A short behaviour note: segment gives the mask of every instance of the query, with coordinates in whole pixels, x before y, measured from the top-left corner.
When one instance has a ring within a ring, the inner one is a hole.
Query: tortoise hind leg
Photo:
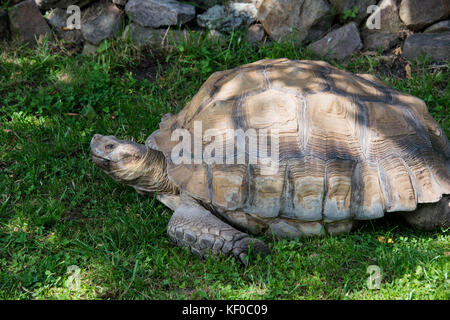
[[[401,216],[406,223],[418,229],[426,231],[432,231],[441,228],[450,228],[450,196],[444,196],[438,203],[424,204],[418,205],[416,210],[412,212],[402,212]]]
[[[247,234],[237,230],[221,220],[203,207],[192,201],[183,201],[175,211],[168,225],[168,233],[169,237],[182,246],[186,246],[190,248],[191,252],[200,257],[206,258],[210,253],[215,256],[232,254],[238,258],[245,264],[247,263],[247,258],[250,250],[253,254],[251,256],[259,254],[262,256],[268,255],[270,251],[265,243],[257,239],[252,238]]]

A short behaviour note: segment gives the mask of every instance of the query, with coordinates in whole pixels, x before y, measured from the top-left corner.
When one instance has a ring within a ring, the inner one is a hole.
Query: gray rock
[[[65,9],[57,8],[55,8],[50,11],[46,17],[47,20],[50,26],[57,28],[66,28],[67,26],[67,20],[69,16]]]
[[[422,54],[430,56],[433,60],[450,60],[450,32],[443,33],[438,33],[434,34],[430,33],[414,34],[408,37],[405,42],[403,48],[403,54],[406,58],[410,59],[414,59],[418,57]]]
[[[0,39],[1,39],[7,36],[8,30],[8,16],[6,12],[4,10],[0,9]]]
[[[62,39],[68,42],[74,43],[78,43],[82,42],[83,37],[82,36],[81,31],[67,25],[67,21],[70,15],[66,11],[66,9],[55,8],[51,10],[47,16],[48,23],[52,28],[59,39]]]
[[[258,11],[254,4],[250,3],[237,2],[235,3],[228,3],[225,7],[227,11],[228,12],[232,12],[246,17],[247,21],[247,24],[252,23],[257,19],[257,11]]]
[[[224,5],[227,3],[233,2],[238,3],[249,3],[253,4],[257,9],[262,1],[263,0],[195,0],[196,4],[203,8],[210,8],[216,5]]]
[[[252,4],[258,9],[263,1],[264,0],[232,0],[233,2],[248,3]]]
[[[402,0],[399,13],[401,19],[405,24],[409,28],[413,30],[418,31],[423,29],[437,21],[444,19],[450,16],[450,0]]]
[[[107,0],[94,4],[82,12],[81,31],[84,39],[92,44],[97,45],[105,39],[117,36],[121,31],[123,27],[123,12],[115,5]]]
[[[148,45],[157,46],[164,46],[176,44],[185,41],[194,41],[203,35],[205,31],[195,31],[166,29],[156,29],[141,27],[140,25],[132,23],[126,27],[123,36],[124,39],[128,39],[138,46]],[[217,41],[225,41],[226,39],[221,33],[215,30],[211,30],[207,34],[207,38]]]
[[[84,7],[89,4],[96,0],[34,0],[38,7],[43,10],[47,10],[55,8],[62,8],[64,9],[71,5],[76,5],[80,7],[80,8]]]
[[[357,22],[358,24],[364,20],[369,14],[366,9],[371,5],[377,4],[378,0],[330,0],[330,3],[334,9],[338,16],[341,23],[347,22],[350,20]],[[358,11],[355,18],[351,19],[352,18],[345,19],[345,12],[353,9],[356,7]]]
[[[364,44],[364,48],[368,50],[379,50],[377,49],[387,50],[391,48],[397,44],[400,40],[398,35],[394,33],[388,33],[378,32],[376,33],[368,33],[362,35]]]
[[[132,23],[126,27],[123,36],[126,40],[127,39],[131,40],[134,44],[139,46],[149,44],[163,44],[164,42],[171,34],[170,30],[160,29],[155,29],[143,27],[139,25]]]
[[[248,42],[254,44],[259,43],[264,41],[265,37],[265,31],[262,25],[260,24],[255,24],[250,26],[247,32],[247,38],[246,38]]]
[[[450,20],[446,20],[439,22],[427,28],[424,32],[425,33],[435,33],[450,32]]]
[[[366,21],[362,29],[364,33],[365,32],[372,32],[395,33],[403,30],[407,28],[402,22],[399,17],[399,11],[398,0],[383,0],[378,4],[379,10],[371,14]],[[378,14],[380,18],[380,29],[370,29],[370,25]]]
[[[353,22],[333,31],[328,34],[323,38],[315,42],[309,46],[310,50],[315,53],[319,54],[323,56],[328,56],[335,59],[341,60],[349,57],[357,51],[363,47],[357,25]]]
[[[26,0],[10,8],[8,12],[10,27],[13,37],[17,38],[22,43],[34,43],[36,39],[50,34],[51,31],[39,9],[33,0]]]
[[[256,7],[252,4],[242,3],[230,3],[225,6],[217,5],[209,9],[203,14],[197,16],[197,23],[202,27],[215,30],[222,32],[228,32],[234,30],[240,29],[256,21],[257,11]]]
[[[325,0],[263,0],[258,10],[258,19],[262,24],[264,28],[270,37],[277,41],[291,37],[296,42],[306,42],[313,41],[320,38],[328,31],[331,26],[332,17],[331,12],[331,6]]]
[[[234,26],[239,26],[242,22],[242,20],[236,21],[231,21],[230,17],[226,17],[225,8],[223,5],[215,5],[207,10],[206,12],[202,14],[197,16],[197,22],[199,26],[210,29],[215,30],[222,30],[222,26],[226,28],[231,28],[232,30]]]
[[[64,2],[69,3],[69,1],[67,0],[34,0],[34,1],[39,8],[45,10],[53,8],[57,8],[57,5],[60,3]],[[74,2],[76,2],[75,0]]]
[[[98,46],[90,44],[91,43],[86,42],[84,45],[82,53],[82,55],[92,55],[96,54],[98,47]]]
[[[375,50],[379,49],[386,50],[392,47],[400,41],[399,32],[405,30],[406,26],[402,22],[399,17],[399,5],[398,7],[399,0],[382,0],[378,5],[379,9],[370,15],[364,25],[363,24],[361,35],[363,39],[365,48],[369,50]],[[380,28],[371,29],[370,27],[374,21],[374,19],[378,14],[380,18]]]
[[[149,44],[154,45],[163,46],[171,43],[175,43],[180,42],[184,40],[188,40],[195,32],[189,32],[185,30],[157,29],[147,28],[141,26],[137,24],[132,23],[126,27],[123,36],[126,39],[130,39],[135,45],[140,46]]]
[[[117,5],[122,6],[122,7],[125,6],[128,0],[112,0],[113,3]]]
[[[194,6],[181,3],[174,0],[129,0],[124,9],[132,21],[144,27],[151,27],[155,28],[163,26],[181,25],[191,20],[195,17],[195,10]]]

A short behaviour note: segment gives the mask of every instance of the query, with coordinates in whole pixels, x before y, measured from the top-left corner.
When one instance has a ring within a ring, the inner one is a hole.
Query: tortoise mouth
[[[93,162],[97,165],[103,168],[109,168],[111,161],[111,160],[101,156],[92,151],[91,152],[91,157]]]

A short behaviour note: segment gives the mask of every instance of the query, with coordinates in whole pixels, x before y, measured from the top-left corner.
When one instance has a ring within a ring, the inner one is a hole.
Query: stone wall
[[[127,37],[139,45],[150,43],[160,43],[166,39],[168,26],[172,28],[171,35],[175,38],[187,37],[183,29],[196,30],[208,30],[212,35],[219,36],[241,28],[247,30],[247,41],[258,44],[258,42],[290,40],[301,46],[307,46],[316,53],[338,59],[344,59],[361,50],[371,51],[380,50],[386,51],[401,46],[405,57],[414,59],[421,53],[430,55],[435,60],[450,60],[450,0],[245,0],[200,0],[196,1],[156,0],[30,0],[20,1],[9,1],[11,7],[0,9],[0,39],[15,39],[22,43],[35,43],[35,40],[47,35],[85,46],[86,49],[94,50],[103,40],[116,37]],[[73,15],[77,12],[66,9],[73,5],[80,9],[79,17]]]

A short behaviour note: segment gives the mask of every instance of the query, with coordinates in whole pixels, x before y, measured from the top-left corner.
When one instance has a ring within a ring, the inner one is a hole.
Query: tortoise
[[[229,70],[213,73],[187,105],[176,115],[168,114],[163,117],[158,129],[149,136],[144,145],[110,136],[94,135],[91,142],[92,161],[114,179],[132,187],[141,194],[152,195],[174,211],[168,226],[168,236],[178,244],[190,248],[191,252],[201,257],[232,254],[246,264],[250,252],[263,255],[271,253],[264,242],[249,235],[265,234],[270,236],[290,239],[316,235],[349,233],[360,220],[377,219],[394,213],[412,226],[426,231],[450,226],[450,147],[446,135],[429,113],[426,104],[419,98],[393,90],[371,75],[358,75],[338,69],[322,61],[275,59],[265,59]],[[194,136],[210,130],[215,133],[213,143],[212,136]],[[238,145],[239,132],[244,132],[244,147]],[[270,150],[275,160],[269,165],[266,160]],[[267,135],[263,140],[255,140],[255,131],[259,137]],[[253,148],[256,141],[261,150]],[[227,152],[227,159],[223,153],[224,145]]]

